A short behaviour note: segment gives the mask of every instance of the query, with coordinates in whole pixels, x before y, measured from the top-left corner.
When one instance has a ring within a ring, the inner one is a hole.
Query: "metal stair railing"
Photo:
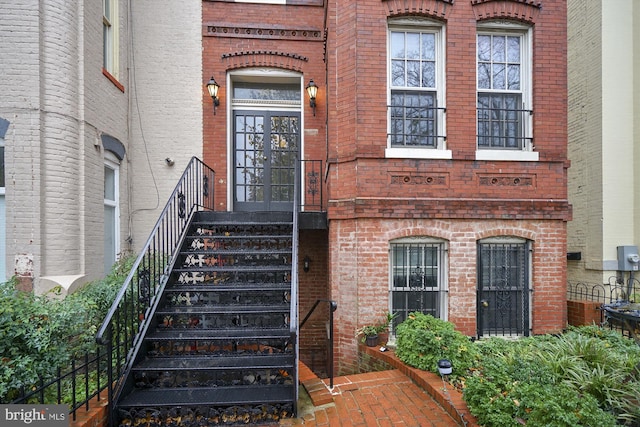
[[[194,156],[185,169],[133,266],[109,311],[96,336],[97,343],[106,346],[108,358],[108,396],[109,404],[112,410],[122,389],[123,381],[131,367],[138,349],[149,325],[150,314],[154,311],[164,287],[184,237],[185,230],[195,212],[202,210],[214,210],[214,193],[215,171]],[[113,418],[109,410],[111,423]]]
[[[333,367],[334,339],[334,313],[337,308],[337,302],[326,299],[318,299],[314,304],[300,324],[299,328],[300,330],[321,302],[329,303],[330,314],[329,312],[328,341],[328,358],[327,362],[328,368],[328,373],[330,381],[330,388],[333,389],[334,373]]]

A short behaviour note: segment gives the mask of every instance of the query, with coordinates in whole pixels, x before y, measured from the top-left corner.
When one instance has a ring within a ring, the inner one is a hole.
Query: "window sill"
[[[104,76],[108,78],[123,94],[125,91],[125,89],[123,85],[118,81],[116,77],[115,77],[105,69],[103,68],[102,67],[102,72]]]
[[[387,148],[385,151],[385,158],[400,158],[423,159],[452,159],[452,154],[451,150],[421,148]]]
[[[523,151],[499,150],[491,150],[487,149],[485,150],[476,150],[476,160],[503,161],[539,161],[539,152]]]

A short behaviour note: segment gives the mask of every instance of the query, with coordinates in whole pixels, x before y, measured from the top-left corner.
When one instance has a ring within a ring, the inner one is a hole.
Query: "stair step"
[[[229,283],[213,285],[185,285],[176,283],[169,285],[165,288],[165,293],[204,292],[241,292],[246,291],[250,292],[271,291],[288,291],[292,288],[290,283],[245,283]]]
[[[266,328],[262,329],[250,328],[208,329],[183,329],[175,330],[171,329],[157,330],[147,335],[144,340],[155,341],[197,340],[204,340],[208,341],[223,340],[268,339],[282,339],[289,338],[291,334],[289,328]]]
[[[195,266],[193,267],[182,267],[174,268],[172,272],[196,272],[200,273],[225,272],[237,272],[241,273],[250,272],[280,272],[291,271],[291,265],[281,264],[283,265],[251,266],[240,266],[236,265],[232,266],[222,266],[218,267],[214,266],[200,267]]]
[[[181,252],[180,255],[184,256],[195,255],[200,255],[213,256],[217,255],[222,256],[239,255],[248,256],[263,255],[266,253],[276,255],[291,255],[292,252],[291,249],[271,249],[267,250],[251,249],[229,249],[207,250],[190,250]]]
[[[203,371],[215,370],[244,369],[248,370],[255,369],[269,369],[292,368],[294,365],[294,354],[261,354],[257,355],[253,354],[248,355],[238,354],[233,355],[213,356],[165,357],[151,357],[144,360],[134,366],[133,371],[163,371],[180,370]]]
[[[210,224],[214,222],[217,224],[223,224],[228,223],[232,224],[245,223],[267,223],[272,224],[277,223],[292,224],[293,216],[292,212],[231,212],[209,211],[200,211],[196,213],[194,221],[195,224],[203,223]]]
[[[290,229],[286,233],[276,234],[257,234],[253,233],[241,234],[228,235],[214,234],[197,234],[191,233],[187,234],[186,239],[201,239],[224,240],[244,240],[248,239],[255,240],[291,240],[292,238]]]
[[[278,305],[220,305],[192,306],[174,306],[170,308],[157,309],[156,314],[161,315],[188,314],[238,314],[261,313],[289,313],[290,309],[290,305],[286,304]]]
[[[167,389],[137,389],[121,399],[118,406],[122,408],[141,406],[147,407],[194,405],[208,405],[223,406],[289,402],[292,401],[294,395],[293,384],[283,385],[258,385],[223,387],[191,388]]]

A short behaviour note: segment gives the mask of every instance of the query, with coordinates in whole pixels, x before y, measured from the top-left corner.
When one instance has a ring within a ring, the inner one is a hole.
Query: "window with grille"
[[[394,320],[394,326],[404,321],[409,313],[417,311],[440,318],[446,318],[446,287],[444,278],[445,272],[445,243],[441,241],[420,240],[411,239],[392,242],[390,249],[390,267],[391,312],[397,314]]]

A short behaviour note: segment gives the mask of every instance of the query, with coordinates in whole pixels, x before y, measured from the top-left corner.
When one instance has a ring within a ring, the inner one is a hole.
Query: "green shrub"
[[[543,336],[512,341],[496,338],[479,342],[477,346],[481,361],[465,380],[464,397],[472,413],[477,416],[480,423],[486,426],[612,426],[627,423],[636,425],[640,421],[638,403],[640,348],[632,341],[613,331],[608,331],[595,326],[570,329],[567,333],[559,336]]]
[[[475,347],[468,337],[456,330],[453,324],[419,312],[414,312],[409,315],[406,320],[399,325],[396,330],[396,354],[406,365],[433,372],[438,372],[437,362],[441,359],[447,359],[452,363],[453,375],[457,376],[465,374],[477,361],[476,357],[477,353]]]
[[[38,383],[39,379],[55,378],[58,368],[64,369],[69,367],[71,360],[78,359],[87,351],[91,352],[95,350],[95,335],[135,259],[131,257],[124,257],[104,279],[89,283],[80,290],[61,300],[31,293],[18,291],[14,280],[0,284],[0,403],[7,403],[13,400],[21,388],[29,389]]]

